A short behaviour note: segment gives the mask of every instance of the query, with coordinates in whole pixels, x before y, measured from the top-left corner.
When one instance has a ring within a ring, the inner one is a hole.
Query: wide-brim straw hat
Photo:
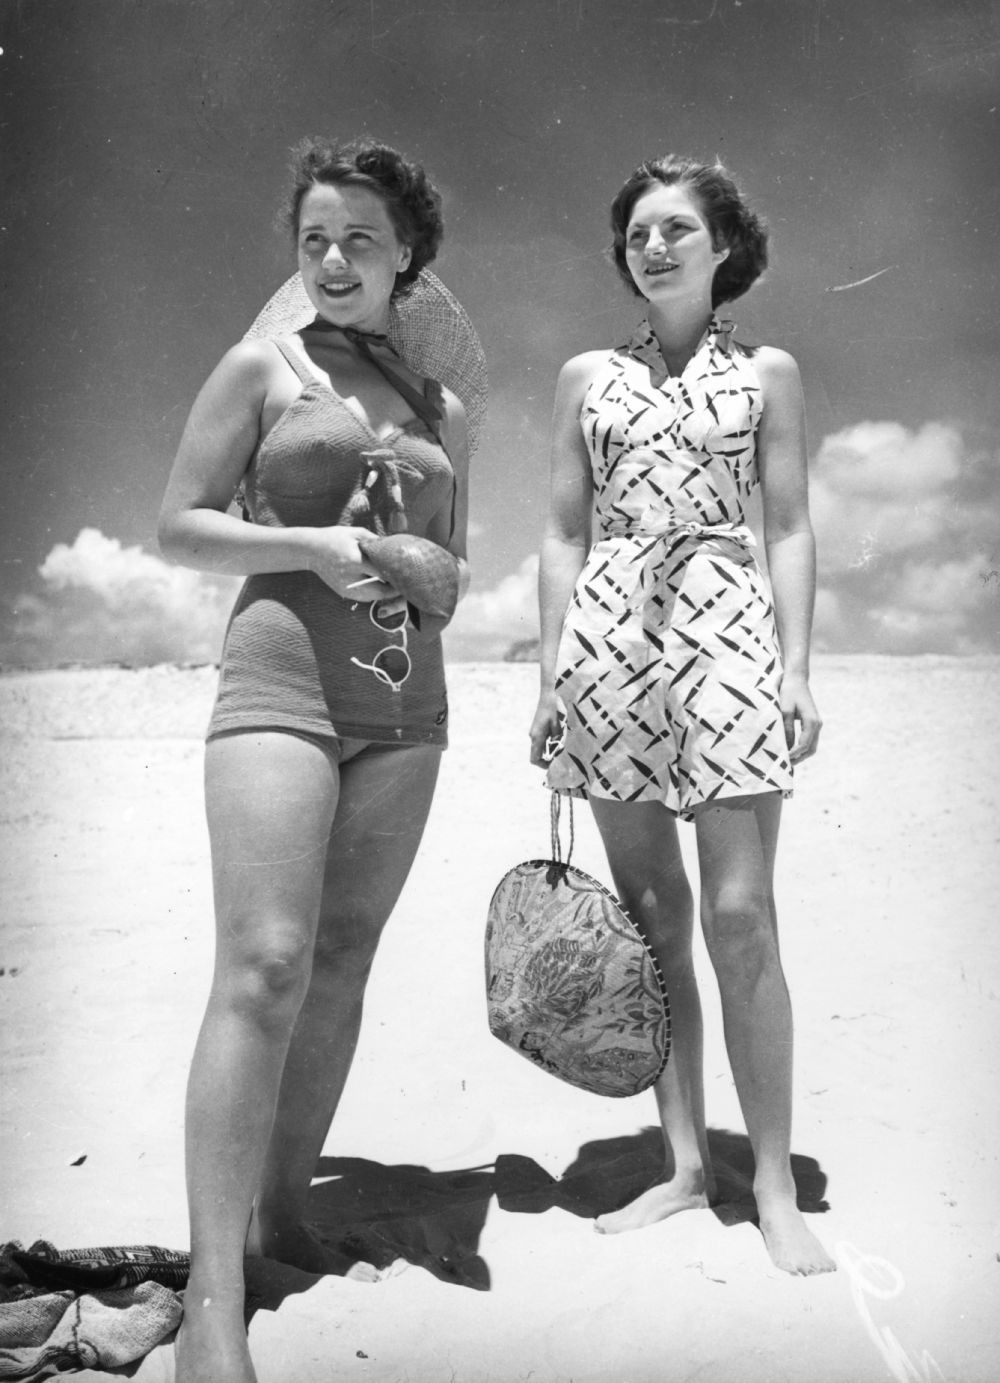
[[[391,301],[388,334],[392,347],[413,373],[436,380],[454,392],[464,407],[467,420],[470,453],[476,449],[486,412],[488,388],[486,361],[479,335],[461,304],[437,276],[424,268],[407,292]],[[316,315],[299,274],[295,274],[278,289],[251,324],[244,338],[272,337],[287,334],[307,325]]]

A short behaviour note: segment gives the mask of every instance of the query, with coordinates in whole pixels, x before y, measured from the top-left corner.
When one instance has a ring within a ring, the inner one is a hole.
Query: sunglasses
[[[379,681],[397,693],[409,676],[412,669],[411,659],[408,650],[408,613],[406,607],[383,618],[378,615],[378,602],[372,602],[369,606],[369,617],[374,627],[387,634],[401,636],[401,644],[389,644],[375,654],[371,663],[367,664],[352,656],[350,662],[360,668],[372,672]]]

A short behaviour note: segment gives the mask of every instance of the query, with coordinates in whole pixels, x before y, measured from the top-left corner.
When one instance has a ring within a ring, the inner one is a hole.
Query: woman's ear
[[[410,265],[412,258],[412,249],[408,246],[404,244],[401,248],[400,259],[400,263],[398,272],[404,272]]]
[[[730,255],[730,248],[724,245],[713,252],[713,258],[719,263],[723,262]]]

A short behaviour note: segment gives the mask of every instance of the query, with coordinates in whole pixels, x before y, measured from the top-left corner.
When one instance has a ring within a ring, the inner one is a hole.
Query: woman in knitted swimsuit
[[[373,1280],[374,1266],[345,1259],[311,1233],[303,1218],[310,1180],[347,1077],[358,1037],[364,990],[379,938],[408,874],[427,818],[448,726],[439,625],[415,627],[405,603],[363,555],[358,540],[395,523],[453,553],[465,585],[467,447],[464,410],[455,396],[410,372],[384,339],[391,303],[434,257],[441,238],[440,199],[421,168],[383,145],[309,142],[298,149],[289,211],[302,280],[317,317],[312,326],[282,338],[245,341],[226,353],[194,404],[166,492],[159,531],[164,553],[187,566],[247,576],[228,629],[206,754],[206,797],[215,887],[217,936],[214,980],[189,1080],[186,1139],[192,1261],[178,1346],[178,1383],[253,1383],[243,1319],[245,1248],[316,1273],[335,1271]],[[240,487],[251,523],[227,512]]]

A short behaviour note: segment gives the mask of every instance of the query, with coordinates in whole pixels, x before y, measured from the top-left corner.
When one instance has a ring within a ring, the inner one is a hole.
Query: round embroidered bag
[[[569,863],[572,847],[572,815],[567,860],[562,861],[558,835],[559,794],[552,793],[553,860],[527,860],[508,871],[495,890],[489,908],[485,947],[488,1020],[493,1035],[544,1071],[587,1091],[604,1096],[629,1096],[648,1088],[666,1068],[670,1048],[670,1017],[668,997],[657,961],[616,897],[600,883]]]

